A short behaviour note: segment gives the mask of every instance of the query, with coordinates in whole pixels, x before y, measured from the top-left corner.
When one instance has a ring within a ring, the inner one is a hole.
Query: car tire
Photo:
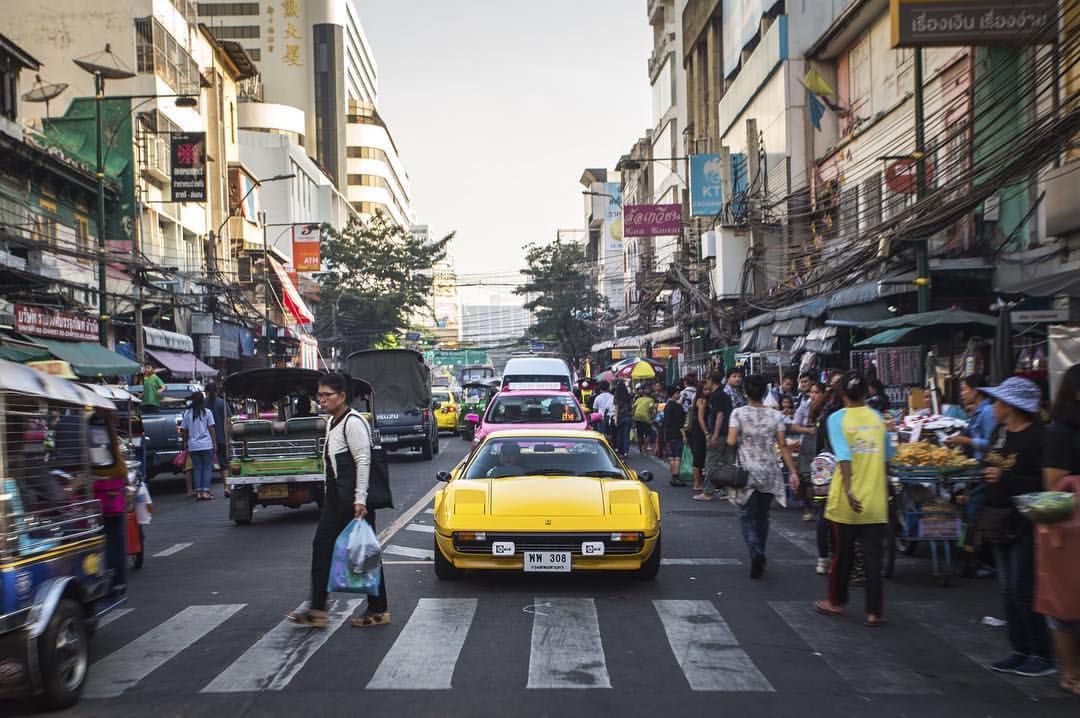
[[[230,505],[229,509],[230,517],[236,525],[246,525],[251,523],[253,515],[253,499],[250,488],[235,488],[230,493]]]
[[[432,460],[433,454],[432,446],[431,442],[425,440],[420,448],[423,460],[428,461]]]
[[[84,611],[78,603],[70,599],[63,599],[59,603],[40,639],[39,648],[41,674],[44,690],[41,700],[48,709],[56,710],[69,707],[77,702],[85,684],[89,662],[89,635]]]
[[[438,455],[440,451],[440,447],[438,431],[436,434],[434,438],[434,442],[432,447],[432,451],[433,455]]]
[[[444,556],[438,544],[437,540],[433,541],[434,555],[434,570],[438,579],[447,581],[459,579],[463,574],[463,570],[455,567],[450,560]]]
[[[654,580],[657,576],[659,571],[661,559],[661,539],[658,537],[652,554],[643,563],[640,568],[635,571],[635,575],[638,579],[645,580]]]

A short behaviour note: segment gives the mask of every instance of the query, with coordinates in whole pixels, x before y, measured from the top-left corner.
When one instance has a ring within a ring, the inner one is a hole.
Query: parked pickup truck
[[[180,426],[183,412],[187,407],[190,394],[203,389],[200,385],[183,383],[168,383],[159,407],[141,406],[141,415],[143,431],[143,442],[146,450],[147,480],[151,480],[156,474],[175,472],[172,462],[182,449],[182,440]],[[141,398],[143,390],[142,385],[133,385],[128,390]]]

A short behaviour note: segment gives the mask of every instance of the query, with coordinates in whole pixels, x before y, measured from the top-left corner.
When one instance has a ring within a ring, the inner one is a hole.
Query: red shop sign
[[[15,332],[26,335],[73,341],[85,341],[96,342],[99,338],[99,324],[96,318],[61,312],[41,307],[15,304]]]

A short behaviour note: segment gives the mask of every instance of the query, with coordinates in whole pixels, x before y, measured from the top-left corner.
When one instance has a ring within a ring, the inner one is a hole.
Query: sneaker
[[[820,575],[824,575],[828,573],[829,563],[829,559],[825,558],[818,558],[816,565],[816,574]]]
[[[1028,677],[1038,677],[1050,675],[1055,673],[1059,670],[1051,661],[1045,658],[1036,656],[1032,656],[1027,658],[1019,665],[1014,668],[1013,672],[1018,675]]]
[[[1028,661],[1028,657],[1022,654],[1014,653],[1008,657],[997,661],[991,664],[991,669],[998,672],[1005,673],[1016,673],[1016,669]]]
[[[815,517],[813,513],[810,509],[805,509],[802,515],[802,520],[806,522],[813,521]]]

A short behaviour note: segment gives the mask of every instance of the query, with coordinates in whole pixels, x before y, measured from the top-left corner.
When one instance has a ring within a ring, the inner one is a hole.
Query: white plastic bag
[[[381,576],[381,550],[377,537],[369,524],[363,520],[353,519],[340,534],[335,543],[329,579],[327,588],[329,592],[361,593],[372,595],[378,595]]]

